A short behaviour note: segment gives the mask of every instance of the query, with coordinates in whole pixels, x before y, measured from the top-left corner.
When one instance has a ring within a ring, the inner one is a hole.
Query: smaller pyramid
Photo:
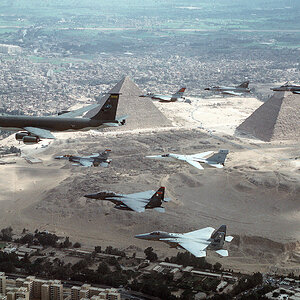
[[[257,109],[244,121],[237,127],[237,131],[254,136],[264,141],[281,140],[299,140],[300,136],[300,95],[293,94],[288,92],[275,92],[273,96],[269,99]]]
[[[167,127],[172,126],[171,121],[167,119],[163,113],[155,106],[150,98],[143,98],[139,97],[142,93],[138,86],[127,76],[126,76],[116,84],[100,101],[101,103],[105,102],[108,97],[110,93],[120,93],[119,100],[117,111],[117,118],[125,115],[129,117],[126,120],[126,125],[124,126],[113,128],[109,128],[109,130],[120,130],[143,129],[148,128]],[[89,113],[93,114],[93,110]],[[89,117],[88,113],[86,116]]]

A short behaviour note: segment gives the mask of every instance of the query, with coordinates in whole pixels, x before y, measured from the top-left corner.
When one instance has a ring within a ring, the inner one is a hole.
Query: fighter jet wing
[[[238,93],[231,91],[222,91],[222,94],[226,94],[234,96],[242,96],[243,94],[242,93]]]
[[[195,167],[201,170],[203,170],[204,169],[199,162],[195,161],[191,159],[186,159],[186,162]]]
[[[39,128],[35,127],[24,127],[24,131],[25,130],[32,134],[41,138],[48,139],[55,139],[55,138],[49,130]]]
[[[206,152],[205,152],[200,153],[196,154],[190,156],[195,159],[200,159],[204,158],[209,155],[213,153],[215,151],[208,151]]]
[[[211,227],[207,227],[205,228],[189,232],[184,234],[184,236],[189,237],[196,238],[209,239],[214,231],[215,231],[215,229]]]
[[[93,166],[93,162],[89,160],[84,159],[80,158],[82,159],[79,159],[79,163],[83,166],[85,167],[89,167]]]
[[[220,164],[213,163],[209,163],[207,162],[208,165],[216,168],[223,168],[224,166]]]
[[[208,246],[209,245],[198,242],[186,240],[185,241],[179,242],[179,244],[180,246],[188,251],[194,255],[194,256],[199,257],[204,257],[206,256],[206,252],[205,250]]]
[[[134,211],[139,212],[143,212],[145,211],[145,207],[147,204],[147,202],[140,201],[133,199],[122,199],[122,203],[124,204]]]
[[[151,190],[147,191],[141,192],[130,194],[128,194],[124,197],[139,199],[150,199],[153,195],[155,192],[154,190]]]
[[[198,257],[202,257],[206,256],[206,251],[204,251],[208,246],[210,244],[207,244],[191,240],[183,238],[161,238],[160,241],[176,243],[183,248],[191,253],[195,256]]]
[[[76,110],[65,113],[62,114],[57,117],[75,117],[80,116],[84,113],[97,107],[100,104],[96,103],[98,104],[92,104],[81,108]]]
[[[159,95],[155,95],[151,98],[156,99],[162,101],[171,101],[171,97],[169,96]]]
[[[224,249],[219,249],[221,250],[216,250],[215,252],[224,257],[228,257],[229,256],[228,251]]]

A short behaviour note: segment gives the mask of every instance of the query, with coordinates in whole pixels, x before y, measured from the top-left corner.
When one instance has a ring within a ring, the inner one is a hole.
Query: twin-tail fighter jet
[[[229,152],[229,150],[219,150],[219,152],[212,155],[213,151],[210,151],[196,154],[188,155],[173,154],[173,153],[166,154],[153,156],[146,156],[146,158],[171,162],[181,161],[186,162],[195,167],[201,170],[204,169],[200,163],[204,163],[212,167],[219,168],[223,168],[224,166],[227,155]]]
[[[126,117],[122,117],[116,120],[116,115],[119,97],[119,94],[108,94],[110,96],[102,98],[100,104],[95,104],[73,111],[65,111],[58,114],[58,116],[14,116],[8,115],[0,116],[0,130],[17,131],[22,131],[15,134],[15,138],[19,141],[22,141],[26,144],[34,144],[43,139],[55,139],[55,136],[50,132],[78,131],[108,127],[114,127],[124,125]],[[87,113],[88,117],[76,118],[82,115],[83,113]]]
[[[161,95],[157,94],[149,93],[142,95],[139,96],[142,97],[147,97],[152,99],[153,100],[157,100],[160,102],[173,102],[180,101],[189,102],[190,104],[190,100],[185,100],[187,99],[183,96],[186,89],[187,88],[183,87],[181,89],[174,94],[172,95]]]
[[[147,209],[153,209],[159,212],[165,212],[165,210],[162,206],[162,203],[170,201],[170,199],[164,197],[165,195],[165,187],[160,187],[156,192],[152,190],[136,193],[124,195],[122,194],[117,194],[113,192],[108,192],[104,191],[98,193],[85,195],[86,198],[94,199],[99,200],[106,200],[111,202],[115,204],[115,208],[122,210],[128,210],[138,212],[143,212]]]
[[[294,94],[300,94],[300,86],[295,85],[291,84],[288,83],[290,82],[288,82],[283,85],[279,87],[270,88],[272,89],[270,90],[277,91],[289,91],[293,93]]]
[[[93,153],[92,155],[88,156],[78,156],[70,155],[56,156],[55,159],[65,159],[75,163],[71,165],[77,166],[82,165],[80,166],[87,167],[91,167],[93,166],[98,167],[96,166],[108,167],[112,159],[108,159],[109,154],[111,150],[107,149],[106,150],[100,153]]]
[[[232,87],[222,86],[216,86],[205,88],[205,90],[209,90],[214,92],[218,92],[225,95],[240,96],[244,95],[245,93],[249,93],[252,91],[248,88],[249,82],[250,81],[246,81],[241,84],[235,87],[231,86]]]
[[[136,235],[135,237],[140,239],[158,241],[164,242],[170,245],[171,248],[184,249],[191,253],[197,257],[206,257],[206,250],[212,250],[216,252],[222,256],[228,256],[228,251],[222,248],[226,242],[231,242],[233,238],[232,236],[226,236],[226,225],[223,225],[217,230],[211,227],[204,228],[202,229],[182,234],[178,233],[171,233],[160,231],[156,231],[149,233]]]

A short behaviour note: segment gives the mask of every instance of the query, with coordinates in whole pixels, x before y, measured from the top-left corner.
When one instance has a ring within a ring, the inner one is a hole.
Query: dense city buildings
[[[0,299],[7,300],[39,300],[80,300],[84,299],[85,300],[89,299],[96,300],[104,299],[115,300],[121,300],[121,295],[115,288],[107,289],[94,287],[89,284],[84,284],[81,286],[74,286],[70,288],[65,288],[60,280],[45,280],[39,279],[34,276],[30,276],[23,278],[10,279],[2,272],[0,275]]]

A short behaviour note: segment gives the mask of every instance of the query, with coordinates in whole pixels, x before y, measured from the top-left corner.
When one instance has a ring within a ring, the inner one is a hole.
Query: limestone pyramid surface
[[[147,98],[143,98],[139,97],[142,93],[138,86],[127,76],[126,76],[113,87],[108,93],[120,93],[119,99],[119,103],[117,111],[117,117],[128,115],[128,117],[126,120],[126,125],[114,129],[118,130],[128,130],[133,129],[154,128],[172,126],[171,122],[158,109],[153,103],[151,99]],[[109,97],[109,95],[107,95],[99,101],[101,102]],[[113,128],[108,128],[111,130]]]
[[[237,131],[252,135],[264,141],[281,140],[300,140],[300,95],[293,94],[289,92],[275,92],[273,96],[269,99],[256,110],[243,122],[237,127]]]

